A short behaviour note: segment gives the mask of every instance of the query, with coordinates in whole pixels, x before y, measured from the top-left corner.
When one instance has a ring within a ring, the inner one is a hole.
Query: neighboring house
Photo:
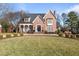
[[[2,31],[2,25],[0,23],[0,34]]]
[[[55,32],[57,28],[56,22],[56,18],[54,13],[51,13],[53,12],[49,10],[49,12],[45,14],[34,14],[30,13],[25,15],[27,16],[20,20],[20,22],[18,24],[18,28],[19,32],[23,33],[22,32],[24,33],[29,32]]]

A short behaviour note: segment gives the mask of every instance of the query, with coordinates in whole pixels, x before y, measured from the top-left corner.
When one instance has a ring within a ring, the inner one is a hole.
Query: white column
[[[28,24],[28,26],[27,31],[31,30],[30,29]]]
[[[37,26],[35,26],[35,32],[39,32],[37,30]]]
[[[20,24],[19,26],[19,33],[20,31]]]
[[[23,25],[23,32],[25,32],[25,25]]]
[[[19,32],[22,32],[22,29],[20,24],[19,27]]]

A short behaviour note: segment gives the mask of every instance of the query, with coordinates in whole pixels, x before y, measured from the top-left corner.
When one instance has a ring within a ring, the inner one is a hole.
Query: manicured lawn
[[[41,56],[41,55],[44,56],[44,55],[49,56],[47,55],[51,56],[58,55],[56,56],[61,55],[61,56],[64,55],[79,55],[79,40],[65,38],[59,37],[45,36],[20,36],[22,37],[9,38],[1,40],[0,41],[0,55],[16,55],[14,56],[19,55],[20,57],[20,55],[24,56],[23,55],[27,56],[25,55],[36,56],[36,55]]]

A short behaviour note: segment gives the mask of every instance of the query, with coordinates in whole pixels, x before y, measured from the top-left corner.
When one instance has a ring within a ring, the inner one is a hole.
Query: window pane
[[[52,20],[50,19],[48,19],[47,22],[48,25],[52,25]]]
[[[52,25],[48,25],[47,30],[48,28],[48,32],[52,32]]]

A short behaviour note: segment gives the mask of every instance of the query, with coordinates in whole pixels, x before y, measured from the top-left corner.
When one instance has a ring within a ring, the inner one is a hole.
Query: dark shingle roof
[[[29,13],[28,15],[27,13],[25,17],[21,19],[19,23],[27,23],[22,20],[25,18],[30,18],[30,22],[28,23],[32,23],[35,18],[40,15],[41,20],[44,21],[43,17],[44,17],[45,14],[39,14],[41,13],[35,14],[32,13],[32,14]]]

